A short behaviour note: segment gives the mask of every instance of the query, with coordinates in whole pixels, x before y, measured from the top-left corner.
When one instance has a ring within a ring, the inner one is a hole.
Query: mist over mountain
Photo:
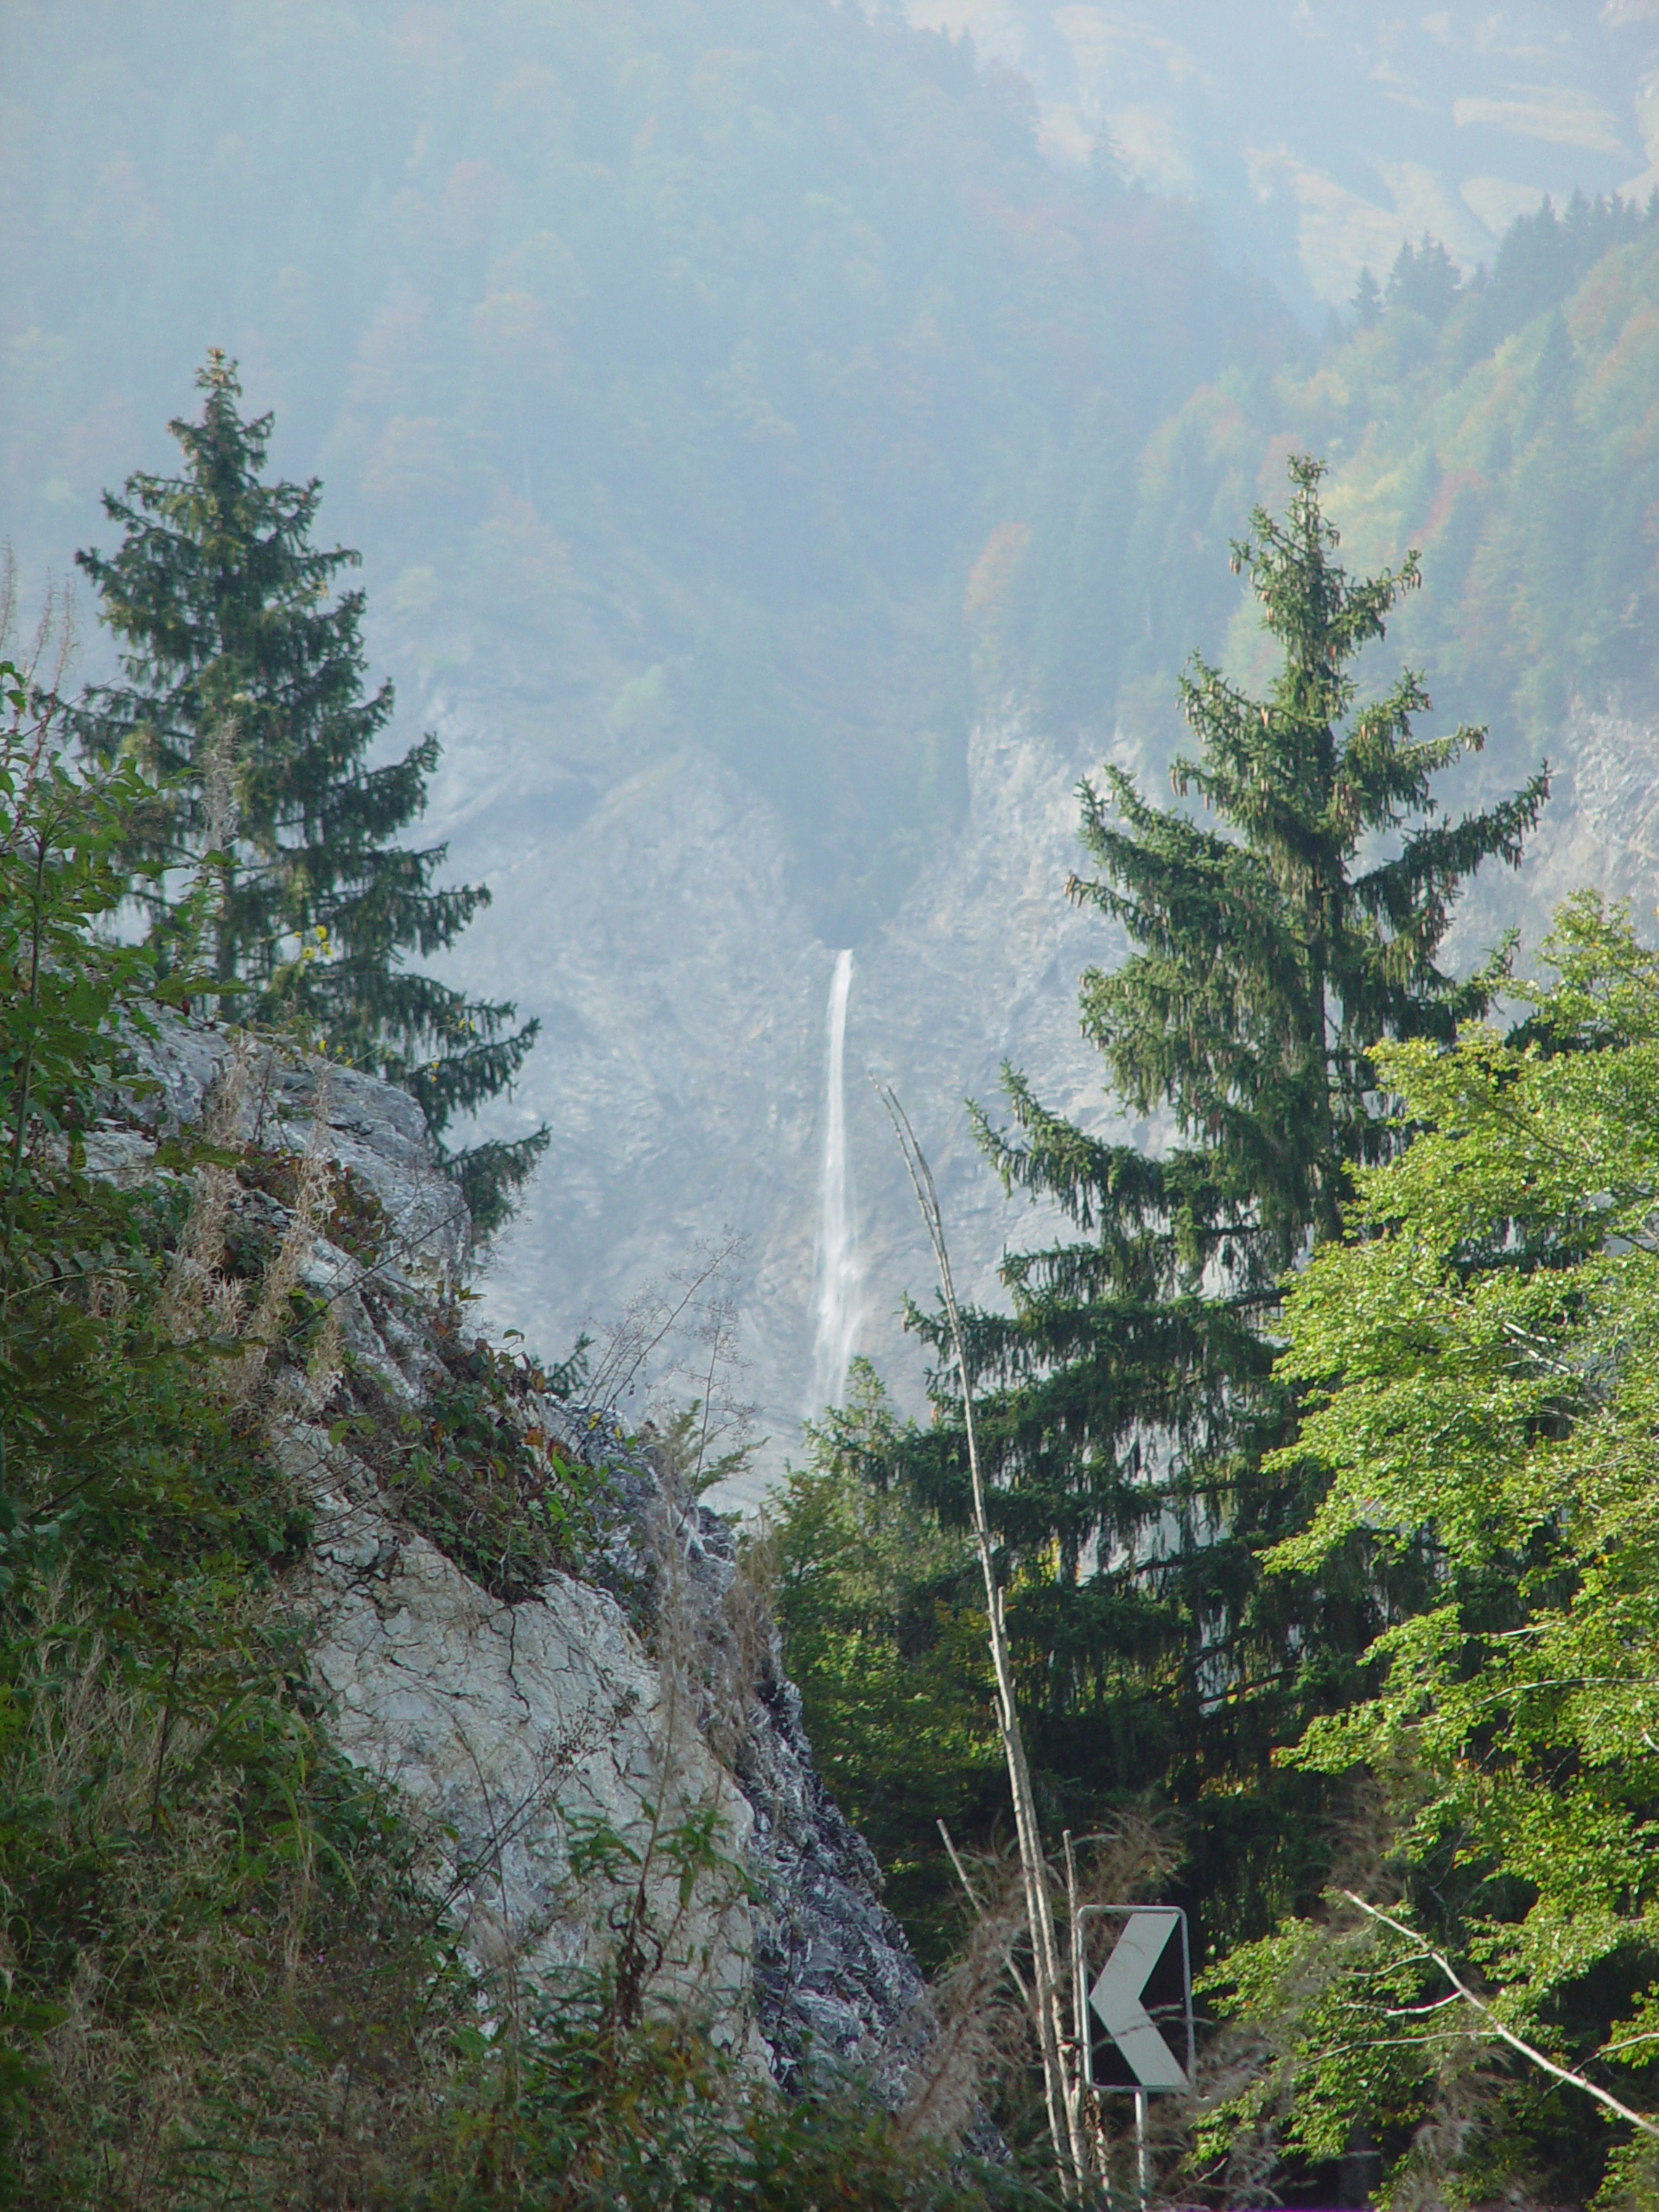
[[[277,410],[279,465],[326,479],[329,525],[362,550],[381,650],[434,670],[536,657],[537,746],[588,792],[617,765],[706,743],[779,807],[821,929],[843,938],[895,896],[933,826],[960,809],[970,685],[957,610],[988,533],[1020,514],[1032,468],[1092,391],[1106,387],[1143,435],[1180,392],[1235,358],[1283,347],[1283,311],[1223,270],[1192,214],[1045,161],[1022,89],[978,72],[969,46],[799,0],[674,7],[231,10],[204,45],[168,7],[44,9],[12,16],[7,39],[17,160],[9,205],[6,504],[17,541],[58,561],[98,531],[97,493],[137,462],[155,463],[207,344],[237,354],[251,404]]]
[[[444,971],[543,1018],[543,1042],[498,1130],[550,1123],[554,1146],[484,1285],[484,1313],[557,1354],[728,1227],[748,1239],[731,1287],[772,1470],[810,1405],[829,1001],[836,952],[851,948],[846,1130],[858,1229],[860,1341],[914,1399],[918,1363],[894,1315],[931,1271],[865,1065],[896,1079],[938,1170],[968,1292],[990,1295],[1004,1238],[1032,1234],[974,1154],[960,1109],[1012,1058],[1060,1110],[1099,1122],[1108,1109],[1076,1022],[1077,972],[1115,949],[1065,903],[1078,775],[1107,754],[1159,780],[1177,734],[1173,676],[1193,647],[1247,671],[1256,643],[1227,553],[1254,499],[1279,500],[1287,451],[1320,451],[1357,565],[1425,548],[1427,586],[1389,645],[1427,665],[1440,721],[1490,721],[1493,741],[1469,788],[1509,783],[1547,752],[1562,771],[1533,874],[1479,890],[1465,950],[1534,915],[1565,868],[1647,897],[1659,470],[1659,241],[1638,208],[1595,207],[1597,193],[1649,190],[1659,18],[1636,5],[1437,11],[1402,26],[1379,9],[913,6],[908,16],[803,0],[693,0],[646,6],[245,4],[200,18],[144,1],[12,8],[0,36],[7,105],[0,467],[7,527],[31,576],[111,537],[99,491],[173,456],[165,430],[209,345],[238,356],[250,405],[276,410],[276,467],[325,480],[321,534],[363,549],[372,654],[400,687],[396,745],[431,727],[446,748],[426,825],[495,897]],[[1388,281],[1426,231],[1448,250],[1445,275]],[[1346,308],[1363,264],[1384,292],[1363,327]],[[82,604],[89,671],[108,654]]]
[[[1363,266],[1381,278],[1402,245],[1431,232],[1467,269],[1489,257],[1516,215],[1534,213],[1547,193],[1565,203],[1574,188],[1643,200],[1659,177],[1659,83],[1654,74],[1656,13],[1644,0],[1528,0],[1528,4],[1402,11],[1370,0],[1268,0],[1245,9],[1217,0],[1054,5],[1052,0],[909,0],[908,20],[971,37],[982,58],[1025,75],[1038,97],[1040,140],[1058,164],[1092,161],[1103,143],[1122,175],[1157,192],[1197,196],[1218,238],[1249,256],[1314,327],[1349,300]]]

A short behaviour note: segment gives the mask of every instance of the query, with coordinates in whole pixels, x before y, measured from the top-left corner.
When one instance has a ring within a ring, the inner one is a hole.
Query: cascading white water
[[[814,1369],[809,1415],[840,1402],[861,1319],[854,1193],[846,1145],[844,1084],[844,1037],[853,966],[853,952],[843,949],[836,957],[827,1013],[828,1062],[824,1150],[821,1188]]]

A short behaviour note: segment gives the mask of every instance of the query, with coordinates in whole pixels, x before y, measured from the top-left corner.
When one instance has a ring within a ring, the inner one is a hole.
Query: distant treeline
[[[1052,454],[1039,484],[1028,556],[1014,588],[1024,664],[1051,718],[1105,728],[1117,717],[1152,759],[1165,755],[1177,732],[1173,674],[1191,646],[1248,658],[1254,629],[1221,555],[1290,448],[1324,453],[1334,465],[1329,505],[1356,561],[1388,561],[1421,546],[1433,587],[1393,626],[1389,653],[1424,667],[1439,707],[1491,721],[1503,774],[1543,749],[1572,697],[1645,692],[1654,681],[1659,524],[1659,205],[1576,196],[1561,214],[1548,202],[1508,232],[1491,268],[1465,281],[1434,240],[1404,249],[1382,285],[1362,277],[1353,316],[1313,362],[1294,361],[1275,376],[1235,367],[1193,394],[1143,443],[1105,399],[1082,411],[1071,444]]]

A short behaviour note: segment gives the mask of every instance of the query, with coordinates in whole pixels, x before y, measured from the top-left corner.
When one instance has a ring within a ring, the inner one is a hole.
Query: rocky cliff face
[[[307,1226],[298,1280],[335,1316],[337,1352],[327,1373],[284,1373],[274,1400],[272,1445],[312,1519],[311,1546],[288,1586],[334,1739],[353,1761],[394,1785],[432,1840],[434,1872],[486,1985],[531,2003],[615,1948],[625,1924],[641,1929],[651,1993],[704,2009],[725,2037],[786,2086],[816,2064],[873,2069],[895,2095],[925,2026],[923,1983],[897,1924],[880,1905],[878,1870],[818,1781],[764,1605],[746,1581],[728,1526],[674,1493],[664,1467],[608,1417],[567,1404],[460,1332],[452,1288],[467,1233],[454,1188],[434,1167],[411,1101],[365,1077],[263,1051],[242,1055],[225,1032],[169,1022],[138,1053],[156,1086],[88,1146],[93,1169],[124,1178],[145,1172],[162,1128],[207,1121],[218,1144],[245,1148],[228,1205],[231,1227],[282,1241],[301,1202],[281,1171],[327,1163],[328,1203]],[[590,1507],[579,1562],[563,1568],[532,1549],[505,1568],[477,1535],[478,1503],[453,1469],[447,1498],[401,1485],[385,1446],[391,1431],[445,1408],[458,1380],[483,1372],[494,1384],[486,1409],[527,1480],[512,1509],[528,1521],[573,1467]]]
[[[741,1634],[746,1607],[730,1529],[706,1510],[668,1503],[660,1471],[586,1417],[537,1399],[525,1408],[602,1474],[613,1556],[630,1560],[623,1582],[638,1602],[641,1551],[651,1562],[648,1598],[626,1607],[613,1591],[553,1570],[513,1604],[493,1598],[442,1552],[376,1504],[368,1472],[315,1428],[291,1427],[284,1450],[320,1501],[315,1561],[304,1599],[316,1622],[311,1663],[331,1697],[334,1738],[357,1763],[386,1777],[447,1837],[442,1877],[480,1967],[531,1994],[555,1994],[569,1968],[596,1967],[632,1903],[634,1869],[653,1853],[647,1899],[653,1993],[708,2011],[721,2032],[787,2088],[809,2069],[846,2065],[870,2072],[895,2096],[926,2026],[924,1985],[899,1926],[881,1904],[875,1861],[823,1789],[772,1632],[755,1644]],[[688,1866],[697,1873],[688,1904],[677,1893]]]
[[[587,1325],[601,1331],[639,1292],[732,1228],[747,1240],[733,1287],[747,1372],[738,1390],[758,1399],[765,1449],[753,1479],[720,1503],[749,1502],[798,1445],[800,1419],[811,1404],[817,1223],[825,1122],[826,1014],[836,950],[819,942],[792,893],[782,828],[731,772],[694,751],[579,798],[516,726],[514,706],[435,688],[427,705],[448,749],[440,817],[459,868],[489,878],[496,903],[470,930],[454,970],[470,989],[516,997],[544,1027],[504,1131],[544,1118],[554,1143],[518,1222],[501,1241],[482,1287],[491,1322],[523,1327],[553,1357]],[[1077,1035],[1077,976],[1103,950],[1102,931],[1067,906],[1063,886],[1077,859],[1075,781],[1086,764],[1013,715],[973,737],[968,817],[878,937],[856,948],[846,1033],[848,1146],[856,1194],[861,1275],[860,1348],[875,1357],[905,1404],[920,1403],[921,1358],[897,1320],[904,1294],[930,1295],[932,1263],[891,1133],[864,1076],[869,1067],[897,1084],[932,1161],[956,1248],[957,1279],[976,1296],[991,1295],[1004,1243],[1032,1230],[1028,1208],[1005,1201],[971,1146],[963,1097],[994,1101],[1003,1058],[1027,1068],[1062,1109],[1103,1119],[1091,1053]],[[699,1392],[684,1376],[670,1385],[684,1402]],[[500,791],[509,779],[515,796],[509,823]]]
[[[728,1224],[749,1240],[734,1290],[751,1387],[769,1443],[753,1479],[720,1502],[751,1502],[792,1451],[810,1403],[817,1205],[824,1134],[825,1020],[835,950],[817,941],[792,893],[780,825],[735,776],[696,751],[579,794],[535,741],[525,704],[443,681],[429,685],[427,709],[448,748],[440,817],[461,865],[495,883],[497,903],[467,933],[459,971],[470,988],[517,995],[545,1025],[516,1110],[550,1123],[554,1146],[518,1223],[503,1241],[485,1288],[491,1319],[516,1322],[555,1356],[588,1320],[601,1326]],[[963,1096],[995,1104],[1004,1058],[1029,1072],[1044,1098],[1088,1126],[1157,1144],[1160,1131],[1114,1123],[1076,1013],[1081,971],[1122,956],[1114,931],[1067,906],[1065,882],[1077,861],[1076,779],[1098,760],[1011,710],[973,734],[966,818],[922,872],[899,912],[855,954],[846,1037],[848,1142],[856,1191],[862,1307],[859,1340],[909,1408],[920,1403],[921,1357],[897,1321],[904,1294],[931,1297],[933,1268],[887,1124],[863,1077],[868,1066],[896,1083],[937,1171],[960,1282],[975,1298],[995,1297],[1001,1251],[1040,1241],[1046,1227],[1022,1201],[1007,1202],[972,1147]],[[1585,710],[1551,747],[1556,787],[1521,874],[1486,870],[1461,909],[1450,954],[1472,965],[1511,921],[1522,926],[1524,963],[1557,899],[1582,881],[1650,904],[1659,888],[1659,791],[1652,721]]]

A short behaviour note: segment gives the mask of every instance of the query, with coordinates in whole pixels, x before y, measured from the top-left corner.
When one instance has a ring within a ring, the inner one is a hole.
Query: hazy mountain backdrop
[[[1658,896],[1659,225],[1643,213],[1659,143],[1659,5],[1386,8],[918,0],[905,16],[809,0],[243,3],[11,4],[0,25],[0,499],[28,577],[110,539],[98,493],[171,456],[166,429],[210,344],[238,355],[250,403],[276,410],[276,466],[325,480],[324,531],[364,550],[372,652],[399,684],[398,743],[432,726],[447,748],[429,823],[496,893],[454,970],[543,1016],[543,1042],[502,1128],[550,1122],[554,1148],[486,1284],[485,1312],[557,1352],[729,1224],[749,1239],[733,1287],[774,1466],[810,1397],[828,992],[836,950],[855,953],[847,1046],[866,1344],[913,1401],[917,1363],[893,1315],[929,1271],[864,1065],[895,1077],[938,1165],[970,1285],[988,1291],[1004,1236],[1029,1233],[973,1159],[960,1109],[1012,1055],[1071,1113],[1104,1113],[1074,1020],[1077,971],[1113,950],[1064,905],[1076,775],[1109,753],[1158,779],[1175,734],[1173,674],[1194,646],[1248,671],[1258,648],[1226,556],[1252,500],[1279,498],[1287,451],[1321,451],[1357,563],[1423,546],[1428,583],[1389,645],[1427,667],[1439,715],[1491,723],[1475,784],[1511,783],[1546,753],[1560,770],[1547,830],[1521,879],[1481,888],[1466,950],[1583,879]],[[1362,265],[1388,289],[1374,317],[1350,308]],[[82,603],[87,672],[106,652]]]
[[[1652,77],[1656,10],[1649,0],[1531,0],[1531,4],[1406,10],[1370,0],[1164,0],[1053,6],[1051,0],[911,0],[909,20],[970,35],[982,57],[1025,75],[1038,98],[1039,139],[1057,162],[1086,161],[1103,137],[1122,175],[1158,192],[1199,195],[1217,237],[1249,253],[1301,312],[1346,304],[1363,265],[1381,275],[1405,240],[1430,231],[1467,268],[1487,257],[1516,215],[1535,211],[1543,194],[1612,192],[1645,199],[1659,162],[1659,86]]]

